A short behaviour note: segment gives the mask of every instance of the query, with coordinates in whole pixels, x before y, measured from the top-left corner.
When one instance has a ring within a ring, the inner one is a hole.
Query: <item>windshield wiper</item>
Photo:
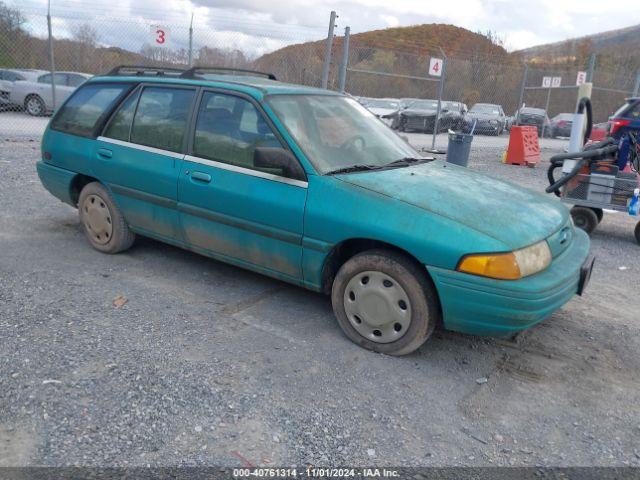
[[[326,175],[331,175],[335,174],[348,173],[362,171],[376,170],[385,167],[380,165],[360,164],[354,165],[338,169],[327,172]]]
[[[400,159],[399,159],[392,162],[384,165],[383,168],[387,168],[400,167],[407,166],[412,164],[423,163],[434,160],[434,158],[430,157],[405,157]]]

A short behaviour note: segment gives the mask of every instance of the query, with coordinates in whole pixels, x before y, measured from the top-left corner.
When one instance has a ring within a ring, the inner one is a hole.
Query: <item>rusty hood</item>
[[[336,176],[342,181],[406,203],[457,222],[500,241],[514,249],[530,245],[545,238],[562,227],[568,220],[568,209],[554,198],[468,169],[438,160],[408,167],[343,174]]]

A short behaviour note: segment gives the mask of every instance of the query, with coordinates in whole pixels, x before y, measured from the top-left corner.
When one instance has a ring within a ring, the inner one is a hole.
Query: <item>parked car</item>
[[[569,113],[561,113],[553,117],[550,121],[550,135],[552,138],[561,137],[570,137],[571,133],[573,118],[573,114]]]
[[[366,108],[387,125],[391,126],[401,107],[399,99],[390,99],[382,98],[380,99],[371,99],[366,103]]]
[[[37,77],[37,79],[30,81],[24,80],[15,82],[10,93],[10,102],[17,105],[22,105],[28,114],[34,116],[46,115],[54,110],[52,91],[52,73],[46,73]],[[88,74],[75,72],[55,72],[53,78],[55,85],[56,101],[58,106],[65,101],[75,89],[92,76]]]
[[[544,109],[528,107],[522,107],[519,112],[516,112],[517,124],[523,126],[535,126],[538,132],[538,136],[542,138],[543,132],[543,125],[544,127],[544,136],[551,136],[550,127],[551,123]]]
[[[0,69],[0,109],[5,110],[17,110],[22,108],[22,105],[17,105],[11,102],[9,98],[15,82],[20,81],[33,81],[37,80],[38,76],[46,72],[39,70],[17,69]]]
[[[506,116],[503,109],[500,105],[484,103],[476,103],[469,111],[465,118],[465,122],[464,131],[468,133],[472,129],[475,122],[475,128],[474,133],[482,134],[499,135],[506,129]]]
[[[441,115],[438,128],[439,132],[445,132],[450,129],[456,131],[462,130],[465,124],[465,117],[468,111],[467,105],[463,103],[454,101],[443,101],[441,109]]]
[[[399,112],[397,126],[398,130],[404,132],[415,131],[426,132],[432,132],[434,128],[438,102],[437,100],[415,100],[405,108]]]
[[[574,229],[567,207],[552,198],[444,161],[425,158],[353,99],[329,90],[284,84],[263,77],[211,75],[194,68],[181,74],[129,76],[122,68],[84,83],[59,109],[45,130],[37,170],[44,187],[59,199],[78,209],[80,222],[89,243],[100,252],[114,254],[130,248],[137,235],[150,237],[313,290],[329,294],[338,323],[348,337],[360,346],[393,355],[406,354],[418,348],[441,322],[445,328],[474,334],[509,335],[537,324],[585,289],[593,265],[587,233]]]
[[[617,139],[621,138],[623,134],[629,131],[640,132],[640,97],[633,97],[626,100],[624,104],[609,118],[609,135]]]

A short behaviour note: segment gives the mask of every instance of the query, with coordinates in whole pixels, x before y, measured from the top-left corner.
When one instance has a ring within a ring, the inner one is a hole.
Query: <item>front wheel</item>
[[[346,335],[355,343],[367,349],[391,355],[405,355],[419,348],[431,336],[439,317],[439,305],[435,290],[425,272],[411,260],[396,252],[383,250],[371,250],[356,255],[346,262],[339,270],[334,280],[332,290],[332,301],[333,309],[339,324]]]
[[[576,227],[580,228],[586,232],[586,233],[590,234],[594,231],[598,224],[598,217],[595,211],[591,208],[578,206],[574,206],[570,212],[574,223]]]

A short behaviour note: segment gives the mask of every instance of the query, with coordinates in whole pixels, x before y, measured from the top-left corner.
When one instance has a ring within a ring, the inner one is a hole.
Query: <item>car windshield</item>
[[[476,104],[471,108],[470,112],[473,113],[491,114],[495,115],[499,115],[500,111],[498,107],[492,105],[488,105]]]
[[[323,95],[270,95],[266,100],[281,121],[319,173],[323,174],[345,168],[361,165],[383,166],[405,158],[422,158],[419,153],[359,103],[347,97]]]
[[[437,109],[438,102],[435,100],[417,100],[419,101],[412,102],[409,106],[408,108],[413,109],[426,109],[428,110],[433,109]]]
[[[558,114],[555,118],[554,116],[554,121],[558,121],[562,120],[567,121],[572,120],[573,116],[573,115],[568,113],[564,113],[562,114]]]
[[[449,110],[459,110],[460,108],[460,104],[457,102],[450,102],[446,101],[448,102],[443,102],[442,107],[443,108]]]
[[[379,99],[375,99],[368,102],[367,102],[366,106],[372,108],[376,108],[395,109],[399,108],[399,104],[397,101],[383,100]]]

